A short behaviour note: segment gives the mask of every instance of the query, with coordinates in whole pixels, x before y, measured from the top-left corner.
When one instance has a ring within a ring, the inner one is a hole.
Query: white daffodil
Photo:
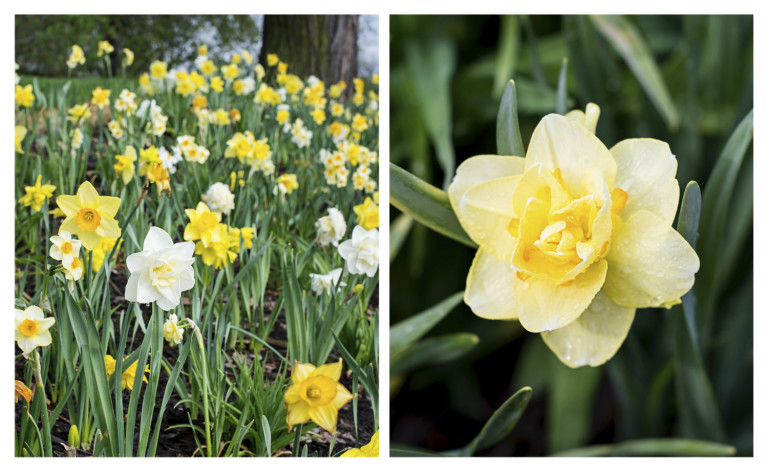
[[[50,237],[50,239],[53,244],[50,249],[49,254],[53,259],[60,261],[64,267],[70,267],[80,251],[81,243],[79,240],[73,239],[71,234],[67,231],[61,230],[58,235]]]
[[[338,209],[334,208],[329,208],[327,216],[319,218],[315,224],[317,231],[317,235],[318,241],[321,246],[325,246],[331,244],[338,246],[339,242],[345,234],[347,226],[344,217]]]
[[[320,274],[310,274],[311,284],[311,288],[316,295],[321,295],[323,291],[330,294],[332,288],[337,286],[339,287],[347,286],[345,282],[338,283],[342,273],[342,267],[331,271],[327,274],[324,275]]]
[[[195,246],[193,242],[174,243],[168,233],[157,227],[151,227],[144,241],[142,252],[132,254],[126,259],[127,266],[131,274],[126,286],[126,299],[132,302],[145,303],[157,302],[158,306],[164,310],[170,310],[179,305],[181,292],[191,289],[194,285],[194,272],[192,268],[195,259],[193,255]]]
[[[355,226],[352,233],[352,239],[342,242],[338,247],[339,254],[345,259],[348,272],[352,274],[361,274],[365,273],[368,277],[373,277],[378,269],[378,230],[375,228],[367,231],[360,226]]]
[[[171,314],[168,319],[164,324],[163,329],[163,335],[165,340],[172,346],[178,345],[182,342],[183,338],[184,329],[178,327],[178,319],[176,314]]]
[[[39,346],[47,346],[52,342],[52,338],[49,329],[54,325],[55,321],[54,317],[45,318],[42,309],[37,306],[29,306],[25,310],[15,309],[15,340],[20,348],[26,355]]]

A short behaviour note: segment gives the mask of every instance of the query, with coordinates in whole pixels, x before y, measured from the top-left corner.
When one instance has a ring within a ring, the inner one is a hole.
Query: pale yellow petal
[[[69,216],[77,213],[81,208],[77,197],[73,195],[61,195],[56,198],[56,202],[59,208],[63,211],[66,216]]]
[[[638,210],[629,221],[614,228],[611,247],[607,256],[609,266],[604,290],[618,304],[630,307],[670,307],[680,302],[681,297],[690,290],[694,282],[694,277],[699,268],[699,259],[696,253],[684,238],[660,217],[646,210]]]
[[[97,247],[102,237],[95,231],[84,231],[80,230],[80,231],[77,235],[80,239],[82,241],[82,245],[88,250],[92,250]]]
[[[325,364],[319,367],[312,372],[311,376],[323,375],[330,378],[335,381],[337,381],[340,379],[342,371],[342,359],[340,358],[337,362],[333,363]]]
[[[284,395],[284,401],[288,404],[293,404],[301,401],[301,397],[299,391],[299,384],[292,384],[286,391]]]
[[[303,363],[296,361],[291,373],[291,379],[294,384],[300,383],[306,379],[316,368],[313,364],[307,363]]]
[[[336,427],[338,412],[332,403],[318,407],[310,407],[308,410],[309,416],[316,424],[332,434],[336,434]]]
[[[105,237],[116,238],[120,236],[121,232],[117,222],[111,217],[105,215],[102,218],[99,226],[95,232],[100,235]]]
[[[335,397],[332,402],[332,404],[337,410],[341,408],[354,397],[342,384],[338,383],[337,386],[337,392]]]
[[[676,178],[677,162],[667,143],[652,139],[627,139],[616,144],[610,151],[616,161],[617,167],[615,186],[627,192],[628,196],[625,208],[620,212],[620,216],[626,221],[639,210],[647,210],[661,217],[664,222],[671,225],[677,209],[680,189]]]
[[[533,132],[525,161],[527,169],[539,162],[552,172],[560,169],[565,188],[573,195],[577,195],[580,189],[583,172],[591,168],[596,168],[602,171],[608,186],[612,188],[616,173],[616,164],[611,154],[603,143],[585,127],[561,115],[551,114],[544,117]]]
[[[545,331],[541,333],[543,340],[562,362],[571,367],[579,367],[584,365],[597,366],[602,364],[612,358],[622,344],[628,333],[634,318],[635,309],[615,304],[604,292],[600,290],[589,306],[581,316],[564,327],[551,331]]]
[[[510,233],[510,225],[517,226],[513,209],[513,203],[514,189],[521,176],[517,175],[486,181],[474,186],[465,193],[459,204],[458,208],[454,208],[461,224],[472,240],[498,258],[507,260],[511,259],[514,248],[515,240]]]
[[[299,425],[308,422],[310,418],[309,413],[309,406],[304,402],[300,402],[288,406],[288,411],[286,417],[286,421],[289,427],[289,431],[295,425]]]
[[[518,318],[525,329],[532,332],[550,331],[565,326],[580,316],[589,305],[602,286],[606,276],[607,264],[605,260],[601,260],[593,264],[571,282],[564,285],[557,285],[543,277],[533,276],[525,280],[514,278],[514,292]]]
[[[491,180],[514,175],[522,174],[525,165],[523,157],[509,156],[485,155],[478,155],[470,158],[461,163],[457,169],[456,174],[448,189],[448,193],[451,204],[455,212],[458,207],[460,202],[467,190],[480,183]]]
[[[93,208],[94,209],[98,207],[100,199],[99,195],[91,183],[86,181],[78,187],[77,196],[81,207]]]
[[[514,289],[513,285],[517,275],[508,262],[497,259],[480,247],[476,254],[467,279],[467,286],[464,296],[465,302],[477,316],[489,319],[517,319]]]
[[[96,210],[101,214],[105,214],[111,217],[114,217],[119,208],[121,201],[118,197],[105,196],[100,197],[99,206]]]
[[[76,224],[76,217],[73,213],[73,215],[67,217],[62,223],[60,230],[62,231],[66,231],[72,234],[76,234],[81,231],[80,227]]]

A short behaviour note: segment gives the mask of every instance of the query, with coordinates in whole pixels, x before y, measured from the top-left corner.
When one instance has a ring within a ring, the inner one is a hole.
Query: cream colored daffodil
[[[319,367],[306,363],[295,362],[291,375],[292,384],[286,391],[284,398],[284,405],[288,411],[286,419],[290,431],[294,425],[306,423],[311,420],[331,434],[335,434],[338,415],[338,410],[354,397],[339,381],[342,371],[342,358],[335,363],[326,364]]]
[[[72,239],[71,234],[65,230],[61,230],[58,235],[52,236],[49,240],[53,243],[48,254],[54,259],[62,262],[62,266],[67,267],[72,265],[73,261],[78,255],[80,251],[81,243],[79,240]]]
[[[193,254],[195,245],[191,242],[174,243],[169,234],[160,228],[152,226],[149,230],[143,244],[143,251],[129,255],[126,260],[126,264],[130,272],[130,276],[126,286],[126,300],[133,302],[144,303],[156,302],[159,307],[164,310],[170,310],[178,306],[181,300],[181,292],[191,289],[195,285],[194,272],[192,265],[195,260]]]
[[[114,217],[120,205],[120,198],[108,196],[99,196],[92,184],[86,180],[79,188],[76,195],[61,195],[56,200],[59,207],[67,217],[61,225],[61,230],[77,235],[85,248],[91,250],[96,247],[102,237],[116,238],[120,236],[121,231]]]
[[[52,343],[52,338],[49,330],[55,323],[55,319],[52,317],[45,318],[42,310],[40,307],[32,305],[23,310],[15,309],[15,340],[22,351],[26,354],[30,353],[39,346],[46,346]]]
[[[564,116],[552,114],[543,118],[533,133],[526,157],[485,155],[470,158],[460,165],[447,193],[462,227],[479,247],[467,279],[465,301],[477,316],[492,319],[517,319],[527,331],[542,333],[544,341],[562,362],[572,367],[603,364],[615,354],[629,331],[637,307],[672,307],[692,286],[700,262],[694,250],[671,226],[678,205],[679,187],[675,177],[677,162],[666,143],[651,139],[627,139],[608,149],[594,134],[599,108],[591,104],[585,113],[577,112]]]

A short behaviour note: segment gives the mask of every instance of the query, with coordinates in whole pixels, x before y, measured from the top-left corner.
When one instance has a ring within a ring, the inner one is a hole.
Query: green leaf
[[[567,111],[567,70],[568,60],[567,58],[563,58],[559,75],[557,93],[557,100],[556,113],[564,116]]]
[[[400,214],[390,225],[390,240],[389,257],[390,263],[397,256],[411,229],[413,220],[408,214]]]
[[[444,455],[442,454],[427,450],[405,445],[395,444],[390,444],[390,457],[444,457]]]
[[[413,219],[435,231],[471,247],[477,247],[462,228],[450,204],[447,193],[427,183],[394,164],[390,163],[390,200],[393,206],[412,217]]]
[[[701,210],[701,193],[699,185],[694,181],[690,181],[686,187],[681,204],[677,228],[678,231],[695,250],[698,237],[698,229]],[[684,311],[687,327],[696,353],[700,352],[694,314],[694,297],[692,295],[682,301],[689,306],[684,306]]]
[[[499,97],[502,93],[508,79],[514,75],[519,52],[520,43],[519,38],[520,34],[519,17],[515,15],[505,15],[500,18],[500,36],[494,76],[494,82],[493,93],[494,97]]]
[[[467,456],[471,456],[477,451],[486,449],[496,444],[509,434],[516,425],[524,412],[532,395],[532,389],[529,387],[523,387],[508,399],[502,406],[498,408],[484,426],[480,433],[476,437],[464,450]]]
[[[548,446],[550,451],[559,451],[579,446],[585,443],[593,417],[594,404],[598,385],[602,375],[602,368],[584,367],[575,369],[565,366],[553,355],[549,355],[550,363],[548,371],[549,377],[548,413],[547,418]]]
[[[394,355],[407,346],[420,338],[437,324],[451,311],[460,303],[463,298],[463,292],[459,292],[442,301],[432,307],[394,325],[390,329],[390,352]]]
[[[473,349],[478,342],[478,337],[470,333],[458,333],[433,337],[411,345],[402,350],[391,358],[390,376],[395,376],[422,367],[454,361]]]
[[[634,440],[612,445],[599,445],[565,451],[553,455],[561,457],[586,457],[609,456],[704,456],[709,457],[732,456],[737,452],[732,446],[719,443],[689,439],[669,438],[663,439],[650,439]]]
[[[497,151],[499,155],[506,155],[524,157],[525,151],[519,127],[517,108],[516,84],[514,80],[510,80],[507,84],[501,100],[497,117],[496,131]]]
[[[624,16],[602,15],[591,15],[590,19],[596,28],[616,50],[623,58],[654,105],[664,119],[670,129],[676,130],[680,123],[680,119],[660,70],[653,57],[649,48],[637,30]]]

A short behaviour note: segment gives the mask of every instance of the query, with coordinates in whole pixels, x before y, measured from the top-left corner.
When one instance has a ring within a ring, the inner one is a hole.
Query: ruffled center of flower
[[[575,197],[566,190],[558,169],[553,172],[538,166],[528,170],[521,179],[514,197],[516,213],[522,217],[511,220],[507,230],[517,240],[512,259],[512,265],[520,279],[524,280],[533,275],[546,278],[559,285],[566,285],[606,254],[609,248],[613,216],[623,208],[628,197],[627,193],[618,187],[608,194],[601,172],[593,169],[588,170],[584,175],[581,194]]]
[[[82,229],[86,231],[95,231],[99,226],[101,222],[101,215],[94,209],[85,207],[79,210],[76,216],[76,224]]]
[[[25,319],[19,326],[19,330],[22,335],[26,337],[30,337],[35,336],[38,330],[37,323],[33,320],[29,319]]]
[[[178,275],[172,266],[165,262],[161,262],[150,269],[150,283],[156,288],[162,288],[170,286],[177,281]]]
[[[306,379],[300,384],[299,391],[301,398],[311,407],[319,407],[329,404],[335,397],[337,393],[337,382],[323,375],[317,375]]]
[[[214,212],[207,211],[202,213],[199,217],[195,223],[195,225],[200,233],[205,233],[214,230],[217,226],[219,222]]]

